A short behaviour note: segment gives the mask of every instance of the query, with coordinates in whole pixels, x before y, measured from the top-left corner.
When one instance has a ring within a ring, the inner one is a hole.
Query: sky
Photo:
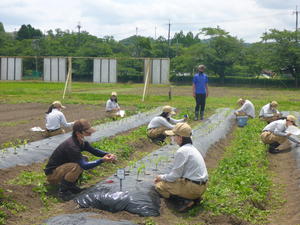
[[[191,31],[195,34],[199,33],[201,28],[218,26],[228,32],[232,35],[249,43],[260,41],[262,34],[270,29],[287,30],[295,30],[296,18],[296,5],[299,4],[300,11],[300,0],[207,0],[84,0],[47,0],[0,0],[0,20],[3,24],[6,32],[18,31],[22,24],[29,24],[35,28],[39,29],[43,32],[52,29],[60,28],[62,30],[77,31],[77,25],[80,24],[82,30],[101,38],[105,36],[113,36],[117,41],[133,35],[137,35],[156,38],[160,36],[168,38],[168,24],[170,23],[170,33],[171,37],[177,32],[183,31],[185,33]]]

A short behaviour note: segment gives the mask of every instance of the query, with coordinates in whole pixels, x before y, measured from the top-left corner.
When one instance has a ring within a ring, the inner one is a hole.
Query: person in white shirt
[[[118,103],[117,94],[116,92],[112,92],[111,95],[110,99],[107,100],[106,105],[106,113],[108,117],[115,119],[120,116],[122,117],[124,116],[121,112],[120,107]]]
[[[251,101],[243,99],[244,98],[240,98],[237,102],[238,105],[240,105],[240,107],[239,109],[235,111],[235,115],[238,116],[247,116],[251,118],[255,118],[255,109],[253,103]]]
[[[278,120],[281,116],[280,112],[277,110],[278,104],[276,101],[273,101],[263,106],[259,114],[259,118],[262,120],[267,121],[269,123],[273,121]]]
[[[192,145],[192,141],[191,137],[192,131],[191,127],[186,123],[178,123],[172,130],[166,131],[166,134],[174,136],[175,141],[180,147],[176,152],[173,166],[171,170],[168,174],[164,174],[158,175],[154,181],[155,185],[155,188],[158,192],[163,198],[175,198],[180,198],[184,199],[184,203],[182,207],[180,207],[179,211],[184,211],[191,207],[200,200],[202,195],[206,190],[208,178],[208,174],[205,162],[200,152]]]
[[[75,122],[67,122],[65,117],[63,113],[60,111],[65,108],[67,108],[66,107],[62,105],[60,101],[54,101],[50,106],[47,112],[46,113],[46,134],[48,137],[56,135],[65,133],[65,130],[61,128],[63,127],[72,127],[74,123]]]
[[[296,120],[295,116],[291,115],[289,115],[285,118],[287,119],[277,120],[270,123],[265,127],[264,127],[263,131],[261,135],[261,139],[263,143],[268,144],[270,145],[269,150],[270,153],[278,153],[283,150],[286,150],[291,148],[291,142],[295,142],[293,143],[299,144],[299,142],[295,139],[291,137],[291,133],[287,132],[288,127],[291,126],[296,126],[295,120],[296,122]]]
[[[171,118],[171,116],[176,114],[171,106],[163,106],[163,111],[160,115],[153,118],[148,125],[147,130],[147,136],[154,142],[162,142],[164,141],[166,137],[165,132],[167,130],[172,130],[174,127],[174,125],[180,122],[184,122],[187,118],[182,119],[178,120]]]

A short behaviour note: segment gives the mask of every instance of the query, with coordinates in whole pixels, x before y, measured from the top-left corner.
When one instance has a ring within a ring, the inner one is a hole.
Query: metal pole
[[[171,26],[170,21],[169,19],[168,30],[168,50],[167,54],[168,54],[167,56],[169,59],[170,55],[170,28]]]

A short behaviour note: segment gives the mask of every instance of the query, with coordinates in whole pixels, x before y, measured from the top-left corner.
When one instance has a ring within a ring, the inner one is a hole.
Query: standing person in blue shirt
[[[194,120],[198,120],[199,116],[199,107],[200,109],[200,120],[203,120],[204,116],[204,114],[206,99],[208,96],[208,78],[206,74],[204,72],[206,67],[203,65],[199,65],[198,68],[198,73],[194,75],[193,82],[193,97],[195,98],[196,102],[195,112],[195,116]]]

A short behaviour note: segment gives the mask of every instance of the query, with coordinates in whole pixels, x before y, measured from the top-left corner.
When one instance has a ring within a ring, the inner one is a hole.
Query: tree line
[[[61,29],[49,30],[44,34],[39,30],[33,27],[30,24],[21,26],[19,30],[13,33],[6,32],[2,23],[0,21],[0,56],[73,56],[96,57],[118,57],[122,58],[137,57],[161,57],[159,58],[169,57],[171,61],[171,75],[176,76],[184,74],[194,75],[197,64],[206,64],[209,74],[218,76],[222,83],[226,77],[233,76],[246,77],[255,77],[263,73],[273,76],[282,76],[286,74],[290,75],[294,80],[296,86],[298,86],[298,80],[300,76],[300,49],[298,41],[297,32],[293,31],[271,29],[261,35],[261,41],[254,43],[245,43],[243,40],[231,35],[220,27],[214,28],[209,27],[200,29],[198,34],[178,32],[169,40],[161,36],[156,39],[135,35],[119,41],[115,40],[113,36],[107,36],[100,38],[92,35],[85,31],[79,32],[62,31]],[[142,66],[140,63],[124,61],[121,67],[121,73],[125,75],[139,75],[138,71]],[[92,63],[79,60],[79,74],[84,74],[88,71],[92,71]],[[26,62],[29,64],[35,64],[32,62]]]

